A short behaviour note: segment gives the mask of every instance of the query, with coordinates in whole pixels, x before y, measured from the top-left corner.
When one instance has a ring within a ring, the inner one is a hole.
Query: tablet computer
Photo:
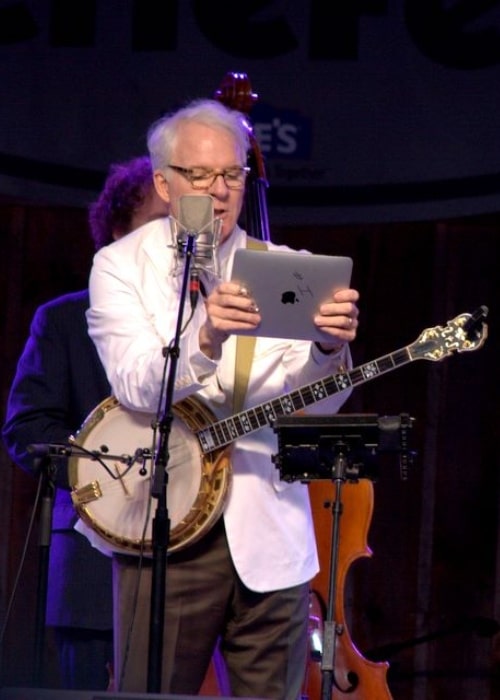
[[[254,330],[241,332],[240,335],[252,335],[264,337],[278,337],[290,339],[303,339],[321,342],[332,342],[332,337],[321,331],[314,325],[313,318],[321,304],[331,298],[333,289],[349,288],[353,264],[351,257],[322,255],[282,250],[257,250],[244,248],[236,250],[231,278],[247,288],[249,293],[255,300],[262,318],[261,324]]]

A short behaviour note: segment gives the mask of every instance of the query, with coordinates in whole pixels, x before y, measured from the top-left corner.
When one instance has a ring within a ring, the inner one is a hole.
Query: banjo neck
[[[292,414],[349,388],[360,384],[412,361],[409,348],[405,347],[359,367],[328,376],[298,388],[293,391],[216,422],[196,433],[204,454],[229,445],[238,438],[270,425],[278,417]]]
[[[216,449],[226,447],[238,438],[270,425],[278,417],[292,414],[349,388],[358,386],[375,378],[418,359],[439,361],[456,352],[476,350],[483,345],[486,339],[486,325],[482,322],[487,312],[484,306],[480,310],[472,314],[463,313],[443,326],[425,329],[413,343],[350,370],[343,370],[308,384],[225,419],[219,420],[195,433],[204,455]]]

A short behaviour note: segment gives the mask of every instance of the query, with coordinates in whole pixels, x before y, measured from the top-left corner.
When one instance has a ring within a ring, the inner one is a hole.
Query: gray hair
[[[147,143],[153,170],[166,171],[172,156],[180,126],[187,122],[198,123],[217,128],[226,129],[233,137],[241,154],[242,166],[246,161],[246,154],[250,148],[249,127],[242,113],[228,108],[216,100],[200,99],[192,102],[177,111],[163,117],[152,124],[147,133]]]

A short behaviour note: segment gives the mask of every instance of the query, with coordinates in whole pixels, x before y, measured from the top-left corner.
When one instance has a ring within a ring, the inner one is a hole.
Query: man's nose
[[[215,178],[209,189],[209,191],[216,193],[221,192],[226,193],[229,188],[227,186],[224,177],[222,173],[218,173]]]

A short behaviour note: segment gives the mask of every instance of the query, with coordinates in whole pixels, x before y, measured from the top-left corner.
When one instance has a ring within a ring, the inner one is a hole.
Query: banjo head
[[[131,554],[150,554],[152,549],[152,523],[157,503],[151,495],[151,482],[158,443],[152,414],[126,409],[112,396],[99,404],[86,419],[73,442],[88,454],[71,456],[68,462],[69,478],[73,503],[81,519],[115,551]],[[168,441],[167,484],[167,504],[170,527],[168,553],[177,551],[200,539],[220,517],[231,478],[231,471],[227,448],[203,455],[195,431],[213,420],[211,412],[195,399],[189,398],[173,407],[174,416]]]

